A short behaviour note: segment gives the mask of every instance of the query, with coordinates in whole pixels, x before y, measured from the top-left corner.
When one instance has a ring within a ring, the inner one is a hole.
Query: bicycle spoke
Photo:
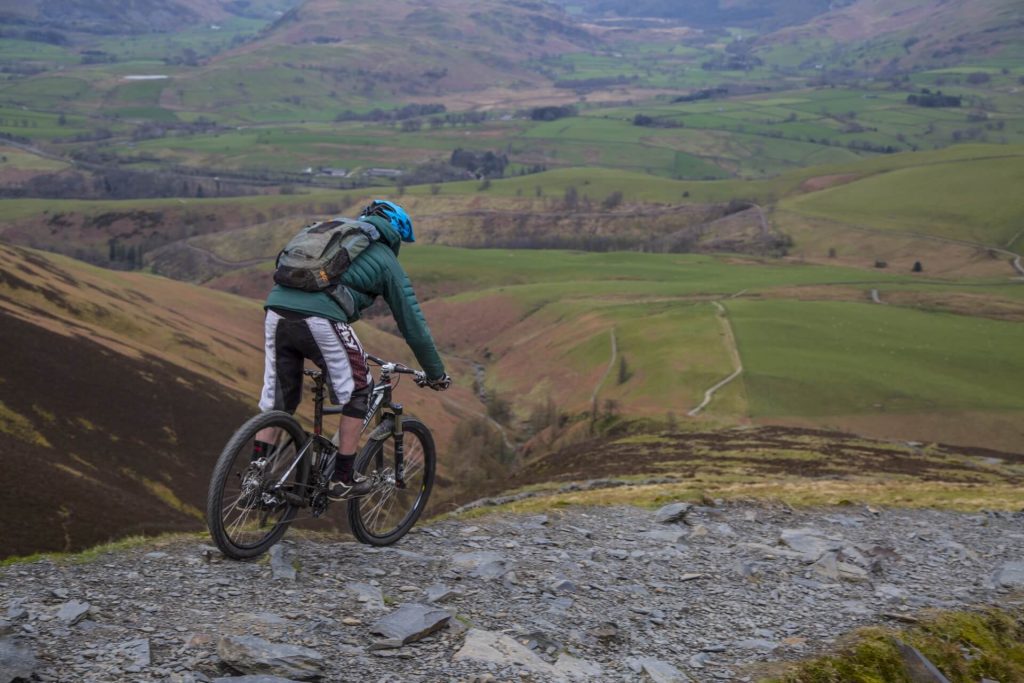
[[[367,516],[368,526],[375,531],[378,527],[377,522],[384,505],[386,504],[391,495],[393,488],[389,488],[380,498],[380,501],[372,507]]]
[[[213,538],[221,550],[231,557],[240,559],[260,554],[276,541],[295,517],[297,508],[284,499],[276,484],[288,473],[285,483],[288,489],[298,489],[308,471],[305,467],[295,468],[300,436],[305,434],[292,417],[281,413],[270,412],[255,416],[236,432],[221,455],[211,485],[207,516]],[[269,451],[259,459],[253,460],[255,438],[261,430],[278,429]]]

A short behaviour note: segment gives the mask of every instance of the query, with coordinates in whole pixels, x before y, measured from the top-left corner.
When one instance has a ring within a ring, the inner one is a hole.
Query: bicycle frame
[[[392,393],[395,385],[392,381],[392,374],[419,374],[404,365],[385,361],[370,355],[369,360],[381,367],[380,382],[375,385],[371,393],[370,407],[359,432],[363,434],[376,417],[376,427],[370,435],[370,439],[382,440],[391,435],[395,440],[395,487],[405,488],[404,448],[402,426],[403,405],[392,402]],[[324,407],[325,389],[323,376],[320,370],[307,370],[303,372],[314,380],[313,398],[314,402],[314,417],[313,432],[296,454],[292,462],[273,488],[281,491],[294,470],[314,445],[319,445],[318,453],[334,452],[334,443],[323,435],[323,415],[341,414],[341,407]],[[378,470],[383,469],[383,450],[377,457]],[[322,463],[314,461],[312,465],[326,472],[328,468]],[[307,500],[304,495],[301,504],[305,505]]]

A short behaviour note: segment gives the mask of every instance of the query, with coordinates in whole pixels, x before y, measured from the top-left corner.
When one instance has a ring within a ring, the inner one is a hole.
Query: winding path
[[[691,417],[696,417],[711,401],[717,391],[738,377],[743,371],[742,361],[739,354],[731,324],[728,318],[726,309],[719,301],[711,302],[716,308],[726,338],[727,346],[735,368],[734,372],[708,389],[705,393],[702,402],[686,414]]]

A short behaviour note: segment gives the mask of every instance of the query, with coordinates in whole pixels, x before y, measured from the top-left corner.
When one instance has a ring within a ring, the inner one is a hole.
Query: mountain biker
[[[265,303],[265,377],[259,406],[261,411],[282,410],[293,413],[300,402],[304,362],[308,357],[324,372],[332,404],[342,406],[339,428],[339,449],[328,497],[336,501],[369,493],[369,483],[353,471],[353,464],[372,386],[364,351],[350,324],[380,296],[388,305],[399,329],[426,374],[424,385],[439,391],[447,390],[451,382],[440,357],[408,277],[397,259],[401,242],[415,242],[412,221],[402,207],[389,201],[375,200],[362,210],[359,219],[373,225],[380,232],[380,239],[370,244],[341,276],[340,281],[352,296],[355,304],[354,315],[348,316],[336,298],[324,292],[310,292],[275,284]],[[253,456],[254,460],[268,453],[277,435],[275,427],[257,433]]]

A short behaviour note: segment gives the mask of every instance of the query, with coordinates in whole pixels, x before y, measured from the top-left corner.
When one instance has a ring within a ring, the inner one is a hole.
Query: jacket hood
[[[380,241],[386,244],[394,253],[397,258],[401,244],[401,237],[397,230],[393,228],[388,220],[382,217],[376,216],[363,216],[358,219],[370,223],[376,227],[380,233],[381,237]]]

